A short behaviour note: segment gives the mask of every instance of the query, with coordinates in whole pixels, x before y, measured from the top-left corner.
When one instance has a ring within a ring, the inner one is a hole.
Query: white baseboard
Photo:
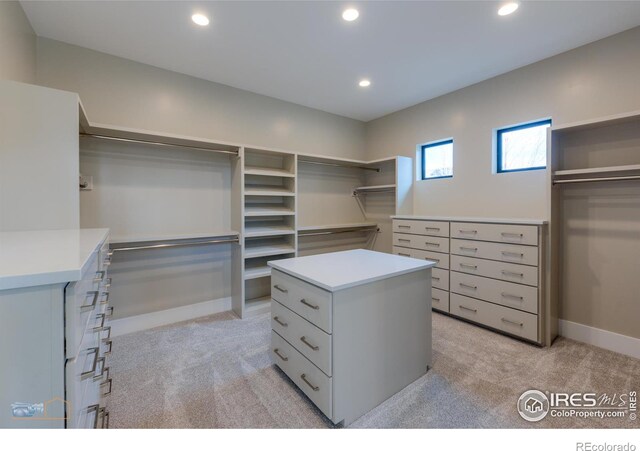
[[[193,319],[204,316],[231,310],[231,298],[228,297],[165,310],[118,319],[111,320],[111,334],[113,337],[130,333],[149,329],[174,323]]]
[[[559,320],[559,335],[578,341],[640,359],[640,339],[623,335],[573,322],[564,320]]]

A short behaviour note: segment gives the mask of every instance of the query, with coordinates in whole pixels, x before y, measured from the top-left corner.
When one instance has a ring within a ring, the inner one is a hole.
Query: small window
[[[532,123],[500,129],[497,132],[497,173],[542,169],[546,168],[547,142],[547,130],[551,125],[551,120],[545,120]]]
[[[446,140],[424,145],[422,147],[422,180],[440,178],[449,178],[453,176],[453,140]]]

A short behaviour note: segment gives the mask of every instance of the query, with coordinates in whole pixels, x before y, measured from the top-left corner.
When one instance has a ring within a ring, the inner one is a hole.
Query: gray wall
[[[36,76],[36,36],[21,7],[17,1],[0,1],[0,79],[7,79],[29,83],[34,83]]]
[[[414,188],[414,214],[530,218],[548,218],[547,183],[545,171],[493,174],[493,129],[550,116],[555,125],[640,109],[640,26],[631,30],[542,61],[367,123],[367,156],[372,159],[397,154],[415,157],[417,145],[444,138],[454,137],[454,178],[448,179],[417,181]]]
[[[269,147],[292,151],[356,158],[364,157],[365,124],[361,122],[226,86],[83,48],[43,38],[38,38],[37,67],[37,84],[79,93],[90,120],[93,122],[235,142],[260,147]]]

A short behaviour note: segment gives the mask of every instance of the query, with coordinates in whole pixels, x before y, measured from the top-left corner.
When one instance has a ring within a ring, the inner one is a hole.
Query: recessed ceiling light
[[[195,14],[191,17],[193,22],[200,26],[206,26],[210,23],[208,17],[202,14]]]
[[[346,21],[352,21],[356,20],[359,16],[359,14],[358,10],[351,8],[345,10],[342,14],[343,19]]]
[[[505,16],[511,14],[517,10],[519,6],[520,5],[516,2],[510,2],[505,4],[499,8],[498,13],[501,16]]]
[[[370,80],[366,79],[364,79],[360,81],[359,84],[360,87],[369,87],[371,84]]]

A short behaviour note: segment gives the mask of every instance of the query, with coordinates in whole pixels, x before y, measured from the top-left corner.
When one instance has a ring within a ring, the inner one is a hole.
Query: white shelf
[[[292,253],[295,253],[295,248],[288,244],[270,244],[252,247],[250,246],[245,246],[245,259],[268,256],[280,255]]]
[[[295,231],[292,227],[285,225],[279,224],[274,225],[270,225],[248,226],[245,227],[245,232],[244,236],[249,238],[258,237],[264,237],[286,235],[290,235],[295,233]]]
[[[271,302],[271,296],[267,295],[259,298],[249,299],[245,301],[245,312],[250,315],[256,315],[270,310]]]
[[[245,187],[245,196],[295,196],[295,193],[290,191],[285,188],[274,187],[264,186],[257,186],[251,185]]]
[[[318,231],[329,230],[342,229],[359,228],[376,227],[378,224],[374,222],[365,222],[361,223],[353,223],[337,224],[325,225],[307,226],[299,227],[297,231]]]
[[[245,208],[245,217],[270,216],[288,216],[295,215],[295,212],[289,208],[282,206],[249,206]]]
[[[621,172],[636,171],[640,171],[640,165],[636,164],[637,165],[629,165],[619,166],[605,167],[589,168],[570,170],[560,170],[554,172],[554,176],[558,177],[563,176],[571,176],[576,175],[591,174],[591,175],[600,173],[604,174],[608,173]]]
[[[393,191],[397,188],[395,184],[390,184],[389,185],[385,185],[363,186],[355,188],[354,187],[354,191],[359,192],[380,191]]]
[[[255,279],[265,277],[269,277],[271,274],[271,268],[265,265],[260,267],[250,268],[245,268],[245,272],[244,277],[245,280]]]
[[[276,177],[291,177],[292,179],[296,175],[284,169],[273,168],[251,167],[245,167],[245,175],[273,176]]]

